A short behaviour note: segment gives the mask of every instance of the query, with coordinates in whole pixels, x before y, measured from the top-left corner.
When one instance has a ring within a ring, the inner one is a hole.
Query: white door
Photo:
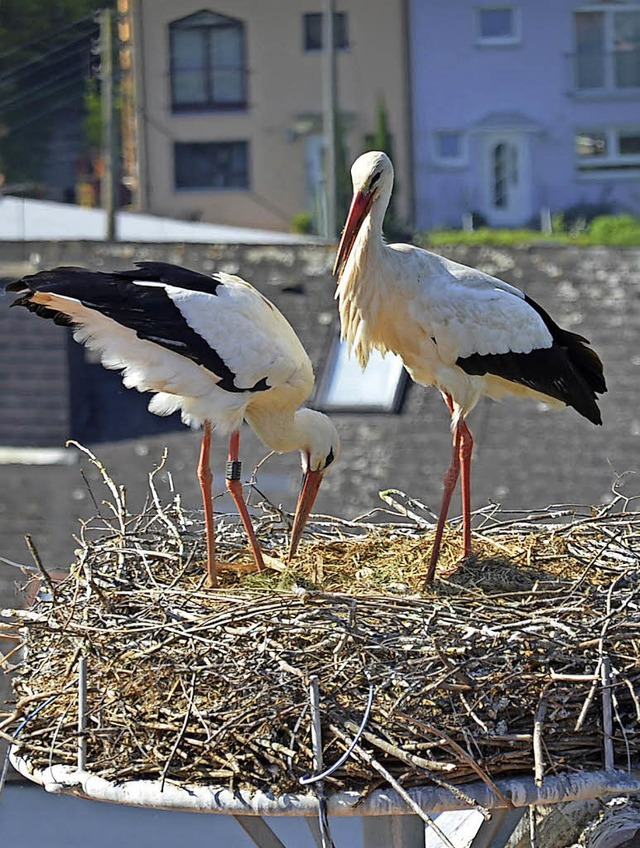
[[[505,131],[488,133],[483,138],[484,206],[483,211],[489,223],[494,226],[521,226],[527,223],[532,214],[531,201],[531,179],[529,137],[527,133]]]

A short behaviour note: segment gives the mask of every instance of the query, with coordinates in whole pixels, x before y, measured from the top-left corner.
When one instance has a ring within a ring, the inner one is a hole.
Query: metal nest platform
[[[49,789],[127,804],[251,816],[328,814],[415,818],[423,829],[433,812],[449,809],[501,810],[510,826],[526,806],[639,791],[640,693],[640,516],[620,494],[600,509],[571,506],[514,516],[493,508],[476,514],[475,556],[453,571],[459,539],[452,530],[435,587],[422,588],[433,525],[423,506],[399,493],[383,493],[387,511],[354,523],[319,517],[310,522],[309,540],[291,569],[277,564],[287,540],[287,517],[267,505],[258,511],[257,530],[275,568],[253,575],[238,556],[244,540],[237,525],[218,519],[218,555],[228,563],[220,590],[204,589],[200,519],[182,512],[178,499],[163,505],[150,474],[150,499],[142,514],[129,514],[123,493],[92,454],[112,497],[102,516],[82,527],[76,562],[65,581],[47,584],[30,610],[3,611],[0,627],[27,648],[22,662],[11,670],[16,705],[0,726],[14,741],[12,759],[18,771]]]

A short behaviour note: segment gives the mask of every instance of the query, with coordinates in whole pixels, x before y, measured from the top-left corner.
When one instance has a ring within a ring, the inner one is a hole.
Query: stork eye
[[[335,457],[334,453],[332,448],[331,448],[325,460],[324,466],[324,470],[325,469],[334,461]]]
[[[381,172],[377,172],[371,179],[370,184],[370,188],[372,189],[377,181],[378,181],[381,175]]]

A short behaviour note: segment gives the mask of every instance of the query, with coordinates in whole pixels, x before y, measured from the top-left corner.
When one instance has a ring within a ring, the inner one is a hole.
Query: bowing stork
[[[314,381],[311,363],[292,327],[274,305],[243,279],[222,272],[209,276],[163,262],[138,262],[136,269],[106,273],[71,267],[43,271],[7,285],[6,289],[19,295],[11,306],[22,306],[39,315],[72,327],[76,340],[99,352],[103,366],[121,371],[125,386],[154,393],[148,409],[157,415],[168,415],[180,409],[185,424],[204,427],[197,472],[204,504],[209,585],[217,586],[215,559],[210,448],[212,428],[230,438],[225,482],[240,513],[258,570],[265,564],[242,493],[239,439],[241,425],[245,418],[266,446],[277,452],[300,450],[304,475],[292,529],[289,558],[294,555],[324,474],[339,455],[339,435],[327,415],[299,407],[311,393]]]
[[[594,424],[602,424],[596,395],[607,391],[601,361],[583,336],[560,328],[542,307],[517,288],[501,280],[409,244],[386,244],[382,237],[382,224],[392,191],[394,174],[392,163],[383,152],[368,152],[358,158],[352,166],[353,197],[334,265],[342,335],[364,369],[372,349],[399,354],[414,381],[440,389],[452,418],[453,448],[450,466],[444,477],[444,490],[426,582],[433,580],[449,504],[461,472],[464,558],[471,550],[470,497],[470,468],[473,440],[465,419],[483,395],[496,399],[509,395],[534,398],[558,407],[570,406]]]

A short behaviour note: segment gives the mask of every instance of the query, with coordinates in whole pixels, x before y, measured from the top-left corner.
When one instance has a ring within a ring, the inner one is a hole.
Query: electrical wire
[[[351,755],[364,731],[370,714],[373,703],[375,691],[373,683],[370,682],[368,700],[364,715],[359,728],[353,740],[346,751],[343,754],[333,765],[323,770],[320,774],[303,776],[299,778],[300,785],[306,785],[323,780],[342,766]]]
[[[48,78],[47,81],[5,101],[0,100],[0,111],[11,111],[21,108],[27,103],[31,101],[55,95],[56,91],[61,91],[67,88],[71,85],[82,85],[82,77],[78,72],[78,68],[72,68],[61,74]],[[65,83],[60,82],[66,79],[70,80]],[[55,86],[52,92],[51,88],[52,84]],[[54,85],[57,83],[62,83],[59,85]]]
[[[74,101],[78,102],[80,99],[77,93],[53,103],[47,108],[40,111],[28,118],[28,119],[17,124],[9,125],[9,129],[11,132],[15,132],[36,121],[48,114]]]
[[[31,42],[24,43],[15,47],[10,50],[0,54],[0,61],[14,54],[38,45],[42,43],[42,38],[46,35],[47,39],[53,37],[69,30],[83,23],[90,22],[96,25],[92,14],[78,19],[74,22],[63,27],[50,31]]]
[[[50,62],[50,65],[55,65],[67,59],[70,52],[72,54],[86,48],[90,49],[88,42],[93,40],[95,36],[91,32],[87,32],[86,34],[42,54],[37,58],[23,65],[10,69],[0,74],[0,84],[17,76],[26,68],[33,66],[39,66],[45,64],[55,54],[64,50],[66,53],[59,58]]]
[[[14,742],[23,728],[47,706],[62,693],[57,693],[50,696],[38,707],[22,721],[13,734]],[[10,757],[11,745],[7,750],[4,758],[2,770],[0,772],[0,795],[1,795],[4,787],[10,761]]]

